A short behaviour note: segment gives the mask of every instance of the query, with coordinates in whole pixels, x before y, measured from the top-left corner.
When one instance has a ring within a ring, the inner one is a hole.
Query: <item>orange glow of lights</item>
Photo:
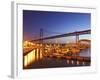
[[[29,65],[27,63],[27,56],[24,56],[24,66],[25,66]]]
[[[77,61],[77,65],[81,64],[79,63],[81,62]]]
[[[24,65],[25,67],[29,65],[30,64],[35,61],[35,50],[32,51],[28,54],[25,56],[24,57]]]
[[[26,67],[32,63],[35,62],[35,59],[40,60],[38,59],[42,59],[42,50],[39,51],[39,49],[35,49],[29,53],[25,56],[24,57],[24,67]],[[39,57],[39,53],[40,51],[40,55]],[[36,54],[38,55],[35,55]]]

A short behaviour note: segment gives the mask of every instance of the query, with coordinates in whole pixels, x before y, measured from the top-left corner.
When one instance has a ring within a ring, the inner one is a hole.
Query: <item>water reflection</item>
[[[70,60],[67,60],[67,64],[70,64]]]
[[[82,62],[83,65],[85,65],[85,62]]]
[[[41,59],[42,59],[42,50],[36,49],[33,50],[26,55],[24,57],[24,67],[26,67],[32,63]]]
[[[78,65],[81,63],[78,61],[75,63]]]
[[[82,61],[77,61],[79,60],[76,61],[72,60],[68,60],[67,59],[66,64],[75,65],[86,65],[86,62]]]
[[[30,64],[35,61],[35,57],[34,53],[35,55],[35,50],[32,51],[26,55],[24,57],[24,65],[25,67],[29,65]]]
[[[51,67],[62,66],[60,67],[67,66],[83,66],[91,64],[88,62],[80,61],[71,59],[67,59],[66,61],[66,59],[62,59],[58,57],[43,57],[42,52],[43,54],[43,50],[41,49],[35,49],[33,50],[26,55],[24,57],[24,68],[30,68],[30,65],[32,69],[35,68],[40,68],[44,67],[43,68],[47,67]]]
[[[74,64],[74,61],[72,59],[71,63]]]

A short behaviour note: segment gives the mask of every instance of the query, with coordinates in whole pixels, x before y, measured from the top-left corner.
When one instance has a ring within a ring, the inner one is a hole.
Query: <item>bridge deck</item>
[[[90,34],[91,32],[91,30],[83,30],[85,31],[80,31],[68,33],[64,34],[58,35],[47,37],[37,39],[33,40],[31,40],[31,42],[36,41],[44,40],[57,38],[70,36],[82,35],[86,34]]]

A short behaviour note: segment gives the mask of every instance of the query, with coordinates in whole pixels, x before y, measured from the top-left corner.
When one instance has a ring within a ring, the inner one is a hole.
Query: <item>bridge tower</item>
[[[43,38],[43,30],[44,29],[40,28],[40,32],[39,36],[40,36],[39,44],[42,44],[42,54],[43,56],[44,51]],[[40,51],[41,49],[39,49],[38,54],[38,58],[40,61],[40,55],[41,55]]]
[[[79,39],[79,35],[76,31],[76,45],[78,43]]]
[[[40,28],[40,40],[41,38],[40,43],[43,43],[43,38],[42,40],[43,36],[43,30],[44,29]]]

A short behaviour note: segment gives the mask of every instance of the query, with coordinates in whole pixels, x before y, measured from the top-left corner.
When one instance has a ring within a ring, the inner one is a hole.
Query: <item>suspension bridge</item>
[[[52,36],[47,37],[43,37],[43,32],[44,34],[43,29],[40,29],[40,38],[38,39],[31,40],[31,42],[38,41],[46,40],[51,39],[64,37],[72,36],[76,36],[76,42],[80,41],[79,40],[79,35],[81,35],[90,34],[91,32],[91,30],[86,30],[73,32],[63,34]]]

